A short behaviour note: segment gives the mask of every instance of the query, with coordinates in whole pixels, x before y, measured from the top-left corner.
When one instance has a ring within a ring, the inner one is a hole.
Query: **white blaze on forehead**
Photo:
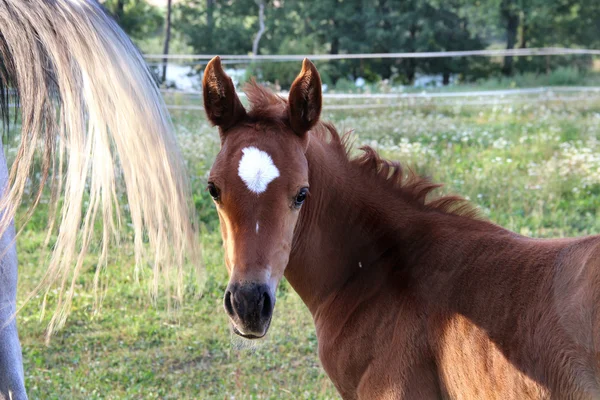
[[[272,159],[269,154],[254,147],[247,147],[242,150],[243,155],[239,163],[238,174],[250,191],[259,194],[265,191],[269,183],[279,176],[279,171],[274,164]]]

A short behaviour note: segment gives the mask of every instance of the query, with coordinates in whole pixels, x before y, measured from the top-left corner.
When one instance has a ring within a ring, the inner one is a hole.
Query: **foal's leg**
[[[17,256],[15,242],[15,231],[12,224],[0,239],[0,399],[27,399],[24,383],[24,378],[21,349],[17,331],[15,314],[16,308],[17,276]],[[8,179],[7,167],[0,141],[0,188],[4,188]]]
[[[444,398],[434,363],[424,359],[405,365],[398,363],[394,364],[393,360],[394,356],[389,359],[377,364],[372,364],[365,372],[360,382],[357,392],[357,400],[439,400]]]

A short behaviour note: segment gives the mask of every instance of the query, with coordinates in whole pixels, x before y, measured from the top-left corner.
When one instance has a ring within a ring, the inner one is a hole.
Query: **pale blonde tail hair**
[[[181,156],[176,144],[170,119],[159,91],[141,55],[125,34],[94,0],[0,0],[0,113],[7,126],[11,103],[19,102],[21,120],[20,143],[4,195],[0,200],[0,234],[5,232],[14,216],[36,167],[35,160],[41,159],[41,182],[33,200],[33,206],[38,205],[44,184],[52,188],[51,203],[55,216],[50,218],[49,235],[56,233],[56,239],[44,278],[38,289],[59,286],[57,306],[48,330],[49,335],[63,324],[70,310],[76,279],[84,264],[84,257],[91,245],[95,247],[94,225],[98,218],[102,224],[102,236],[98,241],[100,255],[95,280],[96,289],[100,271],[106,263],[110,244],[120,231],[122,218],[118,202],[118,182],[124,182],[134,237],[136,270],[143,265],[152,265],[154,272],[153,288],[157,293],[161,279],[178,289],[169,296],[181,297],[182,266],[186,255],[196,255],[192,208],[189,204],[188,183]]]

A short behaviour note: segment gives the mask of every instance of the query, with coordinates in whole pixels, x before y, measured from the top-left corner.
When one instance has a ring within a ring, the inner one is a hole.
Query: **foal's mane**
[[[433,183],[430,178],[421,176],[409,168],[406,172],[399,162],[382,159],[372,147],[368,146],[359,147],[363,154],[355,158],[350,157],[352,146],[349,132],[341,136],[332,123],[320,122],[310,130],[313,135],[329,145],[333,153],[350,166],[354,166],[370,180],[375,178],[397,193],[402,198],[423,209],[472,218],[480,218],[478,210],[464,198],[452,195],[439,197],[429,200],[429,196],[434,190],[443,186],[442,184]],[[247,116],[254,122],[261,122],[274,123],[278,125],[289,125],[287,111],[287,100],[277,95],[267,88],[252,80],[243,87],[251,106]]]

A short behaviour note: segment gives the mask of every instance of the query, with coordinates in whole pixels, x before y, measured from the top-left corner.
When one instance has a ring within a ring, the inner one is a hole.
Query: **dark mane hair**
[[[284,122],[288,122],[287,108],[288,100],[276,94],[266,87],[258,83],[252,78],[249,82],[244,85],[243,89],[247,97],[251,107],[248,111],[248,116],[251,120],[264,121],[270,121],[278,123]]]
[[[481,218],[478,210],[465,199],[459,196],[442,196],[428,201],[428,197],[435,189],[440,188],[442,184],[433,183],[429,178],[420,176],[410,169],[406,172],[399,162],[382,159],[373,148],[366,146],[361,147],[363,154],[355,158],[350,157],[351,146],[349,132],[341,137],[332,123],[320,122],[311,130],[312,134],[321,140],[328,143],[332,149],[350,165],[358,166],[371,179],[375,177],[397,191],[399,196],[404,198],[425,209],[472,218]],[[243,86],[251,107],[247,116],[252,120],[280,124],[288,122],[287,107],[287,100],[277,95],[267,88],[259,84],[254,79]]]

